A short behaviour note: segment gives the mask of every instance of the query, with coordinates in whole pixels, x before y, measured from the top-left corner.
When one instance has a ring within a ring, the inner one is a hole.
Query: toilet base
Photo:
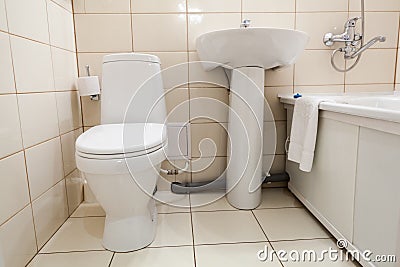
[[[105,249],[116,252],[128,252],[138,250],[148,246],[152,243],[155,237],[157,224],[157,213],[154,206],[154,209],[148,216],[140,215],[124,218],[113,218],[109,216],[106,216],[102,243]]]

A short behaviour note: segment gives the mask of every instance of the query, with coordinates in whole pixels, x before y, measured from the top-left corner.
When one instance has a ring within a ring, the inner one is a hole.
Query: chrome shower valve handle
[[[362,53],[373,45],[378,42],[385,42],[386,38],[383,36],[377,36],[370,40],[368,43],[364,44],[365,22],[365,4],[364,0],[361,0],[361,16],[351,18],[347,20],[344,26],[344,32],[336,35],[332,33],[325,33],[323,40],[324,44],[329,47],[333,46],[337,42],[344,43],[345,46],[336,49],[332,51],[331,59],[331,63],[334,69],[340,72],[346,72],[352,69],[359,63]],[[334,61],[334,57],[338,52],[342,52],[345,60],[351,59],[355,59],[355,62],[348,66],[344,68],[339,68]],[[361,33],[356,33],[357,20],[361,20]]]
[[[357,44],[362,38],[362,34],[356,33],[355,30],[356,24],[358,20],[363,19],[360,17],[356,17],[349,19],[345,24],[343,33],[336,35],[332,33],[326,33],[324,36],[323,41],[325,45],[330,47],[331,46],[336,42],[343,42],[347,44],[345,45],[350,45]]]

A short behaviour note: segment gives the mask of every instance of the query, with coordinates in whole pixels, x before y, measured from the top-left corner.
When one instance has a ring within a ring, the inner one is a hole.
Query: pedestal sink
[[[230,106],[228,126],[228,132],[230,140],[230,145],[228,153],[228,164],[226,178],[227,182],[227,198],[231,205],[240,209],[254,209],[261,203],[261,185],[263,178],[262,172],[264,101],[264,70],[274,68],[282,67],[293,64],[304,49],[309,39],[308,35],[303,32],[293,30],[270,28],[241,28],[239,29],[230,29],[211,32],[199,36],[196,41],[196,48],[203,67],[206,71],[210,71],[220,66],[232,72],[230,83]]]

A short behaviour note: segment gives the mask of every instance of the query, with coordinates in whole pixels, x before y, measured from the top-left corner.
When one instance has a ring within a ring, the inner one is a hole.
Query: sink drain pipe
[[[185,194],[201,192],[209,190],[226,190],[226,179],[225,174],[216,180],[201,182],[188,182],[184,183],[178,182],[171,182],[171,192],[178,194]],[[274,182],[289,182],[290,178],[288,173],[284,172],[285,173],[274,174],[270,174],[265,177],[263,182],[268,184]]]

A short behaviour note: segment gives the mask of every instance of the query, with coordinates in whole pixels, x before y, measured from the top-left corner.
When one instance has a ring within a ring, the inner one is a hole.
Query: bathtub
[[[368,250],[373,253],[370,257],[358,259],[362,266],[376,267],[385,266],[399,266],[400,258],[400,95],[325,95],[321,97],[336,101],[320,103],[319,121],[316,148],[312,171],[308,173],[299,170],[298,164],[287,160],[286,169],[290,176],[289,188],[309,210],[328,230],[337,239],[345,239],[348,243],[347,249],[361,253]],[[291,123],[295,101],[292,96],[280,95],[280,99],[287,111],[287,132],[290,137]],[[385,263],[377,261],[379,255],[383,255],[390,259],[397,258],[397,262]]]

